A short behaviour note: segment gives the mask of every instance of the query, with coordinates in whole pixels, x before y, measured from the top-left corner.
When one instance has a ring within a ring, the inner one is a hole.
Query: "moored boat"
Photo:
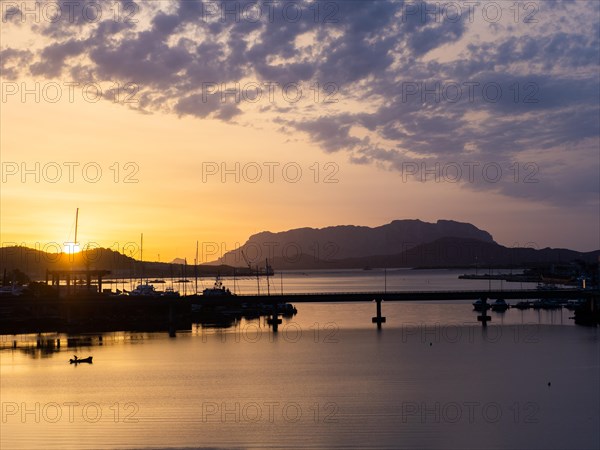
[[[160,292],[156,291],[153,285],[147,283],[145,284],[139,284],[136,288],[129,292],[130,297],[131,296],[155,297],[160,296]]]
[[[223,296],[231,296],[235,295],[227,288],[226,289],[221,280],[219,275],[217,275],[215,282],[212,288],[207,288],[203,290],[203,295],[208,297]]]
[[[164,292],[161,293],[162,298],[163,297],[174,298],[178,298],[180,297],[180,293],[177,291],[173,291],[175,290],[171,287],[167,287]]]
[[[278,303],[277,308],[278,312],[282,314],[285,317],[290,317],[296,314],[297,314],[297,309],[293,304],[287,303]]]
[[[472,303],[474,311],[484,311],[485,308],[486,310],[490,308],[490,306],[487,302],[483,303],[485,302],[481,299],[479,299]]]
[[[507,302],[503,299],[496,299],[496,301],[495,302],[491,304],[491,309],[496,312],[505,312],[508,308],[509,310],[510,305],[506,303]]]

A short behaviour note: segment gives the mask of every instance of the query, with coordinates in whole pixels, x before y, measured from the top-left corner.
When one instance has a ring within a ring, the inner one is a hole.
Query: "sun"
[[[67,254],[74,254],[80,252],[80,246],[78,243],[72,242],[67,242],[65,243],[64,252]]]

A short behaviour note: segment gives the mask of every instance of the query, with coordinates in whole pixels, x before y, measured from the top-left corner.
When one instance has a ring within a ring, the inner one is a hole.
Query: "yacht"
[[[155,290],[154,286],[147,283],[145,284],[139,284],[136,288],[129,292],[130,297],[131,296],[156,297],[160,295],[160,293],[159,292]]]

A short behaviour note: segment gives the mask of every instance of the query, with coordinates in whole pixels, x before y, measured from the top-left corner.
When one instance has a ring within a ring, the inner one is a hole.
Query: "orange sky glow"
[[[587,252],[600,248],[598,197],[589,186],[600,186],[593,174],[598,164],[597,133],[574,142],[566,135],[537,145],[534,135],[528,148],[510,153],[511,136],[494,143],[495,127],[508,119],[497,105],[466,109],[462,117],[479,137],[464,143],[460,152],[450,153],[454,137],[466,127],[464,120],[445,130],[449,151],[432,143],[445,137],[409,129],[412,123],[432,121],[454,112],[452,104],[435,105],[437,117],[425,118],[428,99],[413,116],[393,124],[369,123],[371,115],[390,119],[388,97],[407,95],[396,77],[397,92],[376,91],[383,79],[374,72],[351,83],[339,72],[327,72],[334,94],[326,90],[322,78],[316,92],[313,81],[301,80],[302,98],[296,102],[276,91],[273,105],[265,93],[257,103],[243,91],[240,99],[219,115],[191,112],[191,103],[168,85],[123,75],[107,75],[89,42],[80,51],[62,59],[63,69],[51,73],[43,50],[68,38],[38,33],[29,23],[4,22],[1,32],[0,50],[17,49],[31,54],[25,65],[5,63],[2,73],[0,143],[2,167],[1,218],[2,245],[22,245],[51,250],[73,240],[75,209],[80,208],[78,240],[81,246],[100,246],[120,250],[144,236],[144,259],[167,261],[181,257],[193,262],[197,240],[200,244],[202,262],[216,259],[215,244],[222,253],[243,244],[252,233],[345,224],[378,226],[396,219],[449,220],[469,222],[491,233],[497,242],[507,246],[566,247]],[[537,36],[544,33],[542,25],[556,13],[548,10],[540,24],[504,24],[495,31],[483,20],[466,23],[461,37],[421,54],[413,53],[420,63],[456,64],[471,42],[481,44],[512,35]],[[298,54],[314,54],[302,61],[318,61],[320,40],[341,39],[343,28],[331,30],[327,39],[307,29],[290,41]],[[129,32],[148,30],[157,14],[174,12],[174,2],[154,2],[140,10],[139,20]],[[209,40],[203,32],[181,24],[181,36],[163,40],[169,49],[186,48]],[[213,79],[247,87],[265,82],[265,77],[250,70],[236,81]],[[539,106],[526,106],[518,120],[544,121]],[[400,68],[409,46],[387,51],[387,55],[404,52],[379,75]],[[577,76],[594,80],[596,65],[580,63]],[[98,24],[80,25],[74,39],[92,36]],[[284,67],[290,57],[272,50],[271,67]],[[517,60],[506,66],[506,74],[522,78],[522,68]],[[84,85],[90,79],[102,88],[103,99]],[[469,166],[480,179],[485,166],[484,182],[469,181]],[[534,80],[542,72],[530,63],[529,77]],[[111,46],[139,35],[115,38]],[[496,169],[502,169],[502,180],[494,180]],[[179,76],[184,68],[164,76]],[[41,23],[51,31],[57,24]],[[556,65],[556,79],[564,79]],[[335,102],[324,102],[330,93]],[[572,107],[567,97],[565,111]],[[45,72],[34,63],[45,64]],[[486,154],[490,145],[499,146]]]

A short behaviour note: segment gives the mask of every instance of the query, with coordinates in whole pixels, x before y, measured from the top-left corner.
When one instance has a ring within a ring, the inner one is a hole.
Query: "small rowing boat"
[[[75,356],[69,360],[70,364],[74,364],[85,363],[92,364],[92,356],[88,356],[87,358],[78,358],[77,356]]]

